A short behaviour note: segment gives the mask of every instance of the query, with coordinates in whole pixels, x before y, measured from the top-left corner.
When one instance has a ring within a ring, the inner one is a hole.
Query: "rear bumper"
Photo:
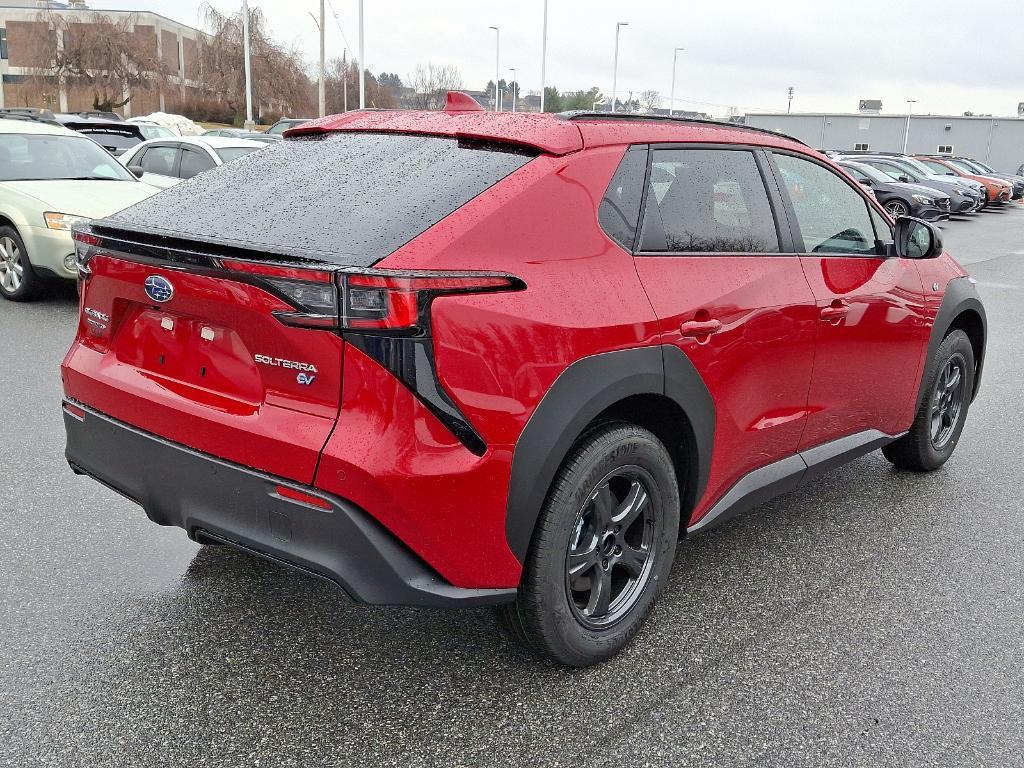
[[[340,586],[352,599],[369,604],[458,607],[507,602],[515,598],[516,589],[469,589],[453,587],[359,507],[343,499],[206,455],[137,429],[74,402],[73,407],[85,413],[82,418],[63,408],[67,439],[66,458],[74,471],[90,476],[142,506],[150,519],[160,524],[182,527],[195,539],[227,544],[328,579]],[[330,505],[330,510],[286,498],[275,491],[279,486],[314,495]]]

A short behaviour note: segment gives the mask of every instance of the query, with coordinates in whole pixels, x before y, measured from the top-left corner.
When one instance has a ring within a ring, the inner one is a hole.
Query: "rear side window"
[[[874,229],[869,213],[867,200],[835,172],[811,161],[784,154],[773,154],[792,206],[803,239],[805,252],[871,255],[877,254]]]
[[[177,151],[176,147],[170,146],[153,146],[146,149],[141,159],[140,165],[146,173],[152,173],[165,176],[173,176],[173,169]]]
[[[637,225],[642,201],[643,187],[648,155],[646,147],[630,148],[625,154],[600,204],[599,219],[601,226],[608,235],[626,250],[633,251]]]
[[[257,147],[222,147],[213,149],[220,158],[222,162],[226,163],[244,156],[257,149]]]
[[[752,153],[744,150],[655,149],[653,153],[640,248],[646,252],[774,253],[780,250],[778,235],[763,180]]]
[[[215,167],[214,161],[205,152],[184,148],[179,169],[179,176],[183,179],[188,179],[205,171],[210,170]]]
[[[107,223],[199,240],[258,249],[277,254],[311,254],[344,266],[371,266],[511,173],[528,163],[537,153],[499,145],[435,136],[338,132],[277,142],[225,165],[186,184],[180,184],[111,217]]]

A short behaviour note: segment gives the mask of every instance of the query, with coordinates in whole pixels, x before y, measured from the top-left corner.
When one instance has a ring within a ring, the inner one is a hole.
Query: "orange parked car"
[[[988,202],[1008,202],[1012,195],[1012,185],[1008,182],[994,177],[969,173],[946,158],[931,156],[923,156],[919,155],[914,157],[937,174],[961,177],[974,180],[984,185]]]

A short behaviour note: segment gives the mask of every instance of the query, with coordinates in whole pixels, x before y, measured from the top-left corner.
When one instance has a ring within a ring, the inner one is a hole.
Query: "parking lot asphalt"
[[[1024,520],[1021,467],[1024,426],[1024,209],[1016,207],[944,225],[947,246],[975,275],[989,314],[990,338],[983,385],[953,460],[929,476],[897,472],[876,452],[705,535],[681,542],[666,594],[640,636],[621,656],[590,670],[567,671],[531,657],[503,639],[490,612],[370,608],[351,604],[332,586],[230,549],[198,547],[179,530],[156,527],[133,505],[90,479],[75,477],[64,462],[58,365],[73,335],[77,306],[72,288],[30,306],[0,302],[0,391],[4,391],[0,442],[0,766],[620,766],[1024,766]]]

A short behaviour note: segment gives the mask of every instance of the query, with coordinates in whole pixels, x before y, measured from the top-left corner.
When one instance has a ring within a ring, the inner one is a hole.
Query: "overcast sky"
[[[886,113],[904,113],[907,99],[917,99],[913,112],[1013,114],[1024,97],[1024,5],[1018,0],[990,3],[943,0],[876,0],[800,2],[793,0],[731,0],[699,3],[682,0],[549,0],[547,83],[563,90],[586,89],[595,84],[610,96],[616,21],[629,21],[620,36],[618,97],[648,89],[660,91],[667,107],[671,84],[673,47],[680,46],[675,107],[723,114],[732,105],[742,112],[785,110],[787,86],[795,87],[794,111],[856,111],[859,98],[881,98]],[[455,64],[461,71],[466,88],[480,89],[495,75],[495,40],[490,25],[501,26],[501,76],[507,78],[513,65],[525,92],[540,88],[542,0],[365,0],[366,61],[372,72],[397,72],[404,78],[420,63]],[[249,0],[263,11],[275,36],[299,47],[312,66],[317,57],[317,28],[307,12],[318,13],[319,0]],[[327,57],[340,56],[347,41],[357,47],[357,0],[331,0],[327,6]],[[189,25],[198,25],[200,0],[92,0],[94,8],[149,9]],[[212,0],[216,8],[229,12],[242,3]]]

